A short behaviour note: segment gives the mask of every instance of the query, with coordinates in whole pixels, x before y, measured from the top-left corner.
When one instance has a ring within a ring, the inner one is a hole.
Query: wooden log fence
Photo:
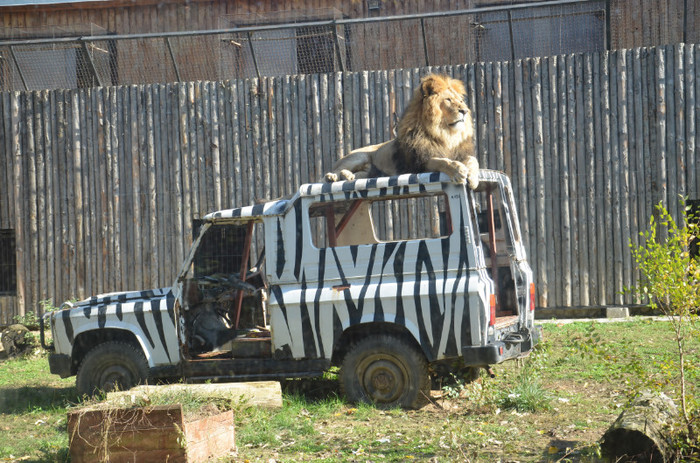
[[[171,285],[191,241],[193,221],[210,211],[291,194],[303,183],[318,180],[340,156],[356,146],[388,140],[420,77],[430,71],[446,73],[465,81],[474,115],[478,156],[482,166],[506,171],[513,179],[524,239],[535,275],[538,306],[554,308],[621,305],[643,302],[621,292],[638,278],[628,247],[646,227],[655,203],[664,202],[677,218],[679,195],[700,198],[697,152],[700,79],[700,45],[680,45],[418,69],[274,77],[258,79],[7,93],[0,94],[0,228],[14,230],[16,242],[17,295],[0,295],[0,324],[8,324],[14,315],[38,310],[40,300],[61,301],[105,292]]]

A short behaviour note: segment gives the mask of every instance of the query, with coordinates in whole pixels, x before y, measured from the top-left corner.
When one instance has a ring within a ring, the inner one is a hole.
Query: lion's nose
[[[460,107],[459,112],[461,115],[465,115],[467,111],[466,112],[466,108],[461,108]]]

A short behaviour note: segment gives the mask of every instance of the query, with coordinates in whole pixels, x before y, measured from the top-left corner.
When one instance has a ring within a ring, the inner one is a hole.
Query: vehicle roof
[[[373,190],[416,185],[424,185],[440,183],[451,183],[450,178],[445,173],[432,172],[417,174],[405,174],[397,176],[359,179],[352,181],[342,181],[330,183],[311,183],[301,185],[298,191],[290,197],[238,208],[233,208],[212,212],[204,216],[203,220],[214,222],[222,220],[240,219],[245,222],[257,217],[280,215],[286,212],[299,198],[304,197],[332,194],[347,194],[349,198],[353,192],[364,192]],[[479,177],[481,181],[495,181],[505,175],[501,172],[480,168]]]

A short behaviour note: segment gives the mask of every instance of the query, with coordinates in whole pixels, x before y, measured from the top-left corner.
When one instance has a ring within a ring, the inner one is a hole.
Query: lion
[[[417,173],[438,171],[447,174],[454,182],[467,183],[470,188],[475,189],[478,184],[478,161],[474,155],[474,133],[471,113],[464,101],[465,88],[463,82],[443,75],[431,74],[422,78],[398,124],[397,137],[389,141],[356,149],[340,159],[324,177],[327,182],[409,173]]]

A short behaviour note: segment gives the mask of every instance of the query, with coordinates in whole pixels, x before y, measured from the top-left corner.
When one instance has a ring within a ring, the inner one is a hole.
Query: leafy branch
[[[697,313],[700,306],[700,260],[696,254],[691,251],[698,237],[699,223],[687,207],[683,207],[680,227],[665,207],[660,202],[656,207],[656,216],[652,215],[648,229],[640,234],[640,245],[630,244],[632,255],[641,273],[642,279],[634,291],[648,298],[651,307],[660,311],[669,318],[675,340],[680,380],[680,390],[681,408],[690,438],[695,436],[687,399],[686,372],[688,350],[686,344],[692,333],[696,330]]]

